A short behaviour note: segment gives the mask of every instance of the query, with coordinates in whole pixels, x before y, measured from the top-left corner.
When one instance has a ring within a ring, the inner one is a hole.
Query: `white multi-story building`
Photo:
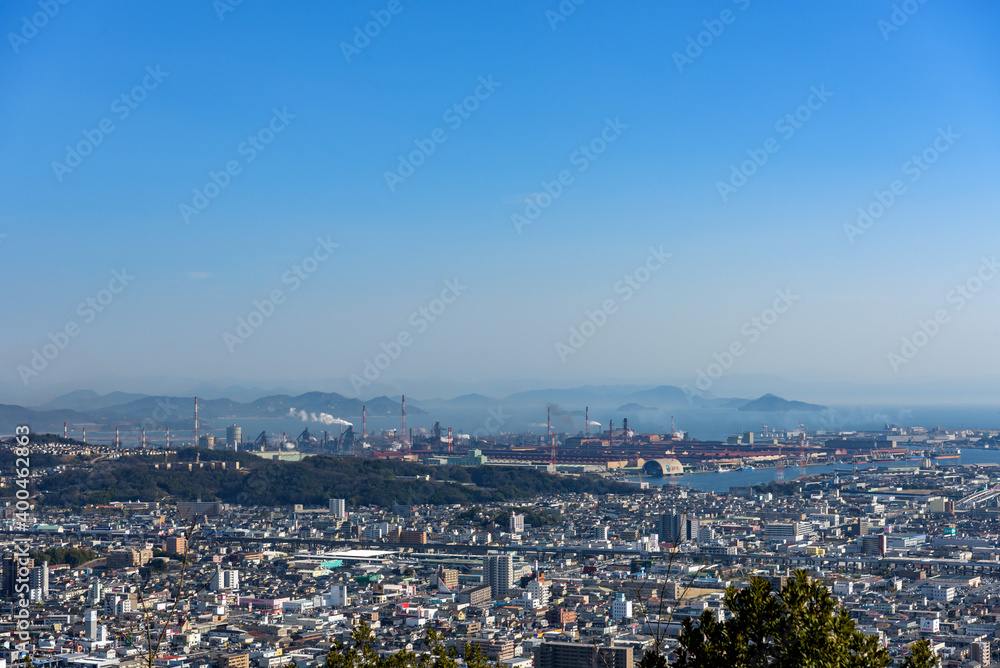
[[[46,600],[49,594],[49,573],[48,562],[44,562],[41,566],[36,566],[30,571],[29,580],[29,594],[32,601],[40,602]]]
[[[331,585],[330,592],[323,597],[323,604],[328,607],[343,607],[348,605],[349,601],[347,586],[341,585]]]
[[[531,595],[531,599],[538,604],[532,607],[544,607],[548,606],[549,600],[549,587],[545,581],[543,576],[538,576],[540,577],[529,582],[526,588],[526,592]]]
[[[365,527],[362,533],[364,538],[371,541],[378,541],[385,537],[397,527],[393,524],[385,522],[380,522]]]
[[[105,615],[117,617],[132,610],[131,600],[128,596],[120,593],[113,593],[108,595],[103,599]]]
[[[337,519],[347,519],[346,503],[345,499],[329,499],[329,512]]]
[[[103,587],[100,581],[96,581],[90,585],[88,596],[88,605],[95,606],[100,604],[103,599]]]
[[[797,542],[814,533],[812,523],[804,521],[798,521],[794,522],[768,522],[765,532],[768,538],[776,540],[791,541]]]
[[[626,599],[624,593],[618,593],[612,603],[611,610],[611,617],[616,621],[632,617],[633,613],[631,601]]]
[[[954,587],[937,585],[926,585],[920,588],[921,595],[926,597],[931,600],[949,602],[954,600],[956,591]]]
[[[524,514],[511,513],[509,520],[509,533],[517,535],[524,533]]]
[[[106,627],[98,623],[98,615],[96,610],[87,610],[84,617],[85,627],[85,636],[87,640],[102,643],[107,641],[107,631]]]
[[[234,569],[229,570],[218,568],[213,575],[210,585],[211,591],[225,591],[227,590],[238,591],[240,587],[239,582],[239,571]]]

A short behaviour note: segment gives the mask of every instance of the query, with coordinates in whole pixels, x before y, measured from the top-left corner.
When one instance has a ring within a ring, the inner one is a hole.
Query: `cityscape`
[[[0,668],[1000,668],[1000,309],[997,213],[1000,209],[1000,5],[982,0],[766,3],[759,0],[430,3],[411,0],[120,2],[111,0],[10,0],[0,3],[0,128],[0,308]]]

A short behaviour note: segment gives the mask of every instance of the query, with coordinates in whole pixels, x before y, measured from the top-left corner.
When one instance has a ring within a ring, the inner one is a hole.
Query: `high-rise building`
[[[187,546],[186,538],[183,536],[171,536],[166,539],[165,544],[165,551],[178,554],[184,554]]]
[[[549,602],[549,587],[544,578],[544,574],[540,574],[538,578],[531,581],[526,585],[526,592],[530,594],[532,600],[538,602],[536,607],[541,608],[547,607]]]
[[[346,503],[345,499],[329,499],[329,513],[339,520],[347,519]]]
[[[218,568],[213,575],[210,585],[211,591],[224,591],[226,590],[239,591],[239,571],[234,569],[229,570]]]
[[[686,541],[698,541],[699,521],[697,518],[691,516],[687,516],[684,525],[684,537]]]
[[[991,663],[991,648],[989,640],[970,643],[970,658],[983,666],[989,666]]]
[[[607,541],[609,534],[609,530],[607,526],[597,525],[594,530],[594,535],[596,540]]]
[[[100,581],[95,581],[90,586],[87,601],[87,605],[94,606],[101,604],[103,597],[103,587]]]
[[[47,599],[49,594],[49,570],[48,563],[46,560],[41,566],[33,567],[30,572],[29,579],[29,585],[30,599],[33,601],[43,601]]]
[[[85,636],[87,640],[102,642],[106,641],[106,627],[98,623],[98,615],[96,610],[87,610],[84,617],[85,629]]]
[[[612,602],[611,611],[611,617],[616,621],[620,621],[627,618],[632,618],[632,602],[626,598],[624,593],[618,593]]]
[[[324,596],[324,605],[331,607],[342,607],[348,605],[349,601],[348,592],[348,588],[343,585],[335,585],[331,585],[330,592]]]
[[[887,536],[884,534],[876,534],[872,535],[864,535],[859,538],[863,554],[868,555],[885,556],[887,548]]]
[[[490,584],[492,598],[497,599],[505,597],[513,582],[513,557],[509,554],[500,554],[498,555],[487,555],[484,559],[484,584]]]
[[[678,544],[685,541],[685,515],[674,512],[668,512],[661,516],[659,524],[659,534],[660,540],[667,543]]]
[[[104,611],[106,616],[113,616],[117,617],[129,612],[132,610],[131,599],[126,595],[122,593],[111,593],[104,597]]]
[[[633,648],[629,646],[600,646],[586,643],[564,642],[543,642],[535,653],[534,668],[633,668]]]
[[[512,534],[522,534],[524,531],[524,514],[511,513],[509,520],[509,532]]]
[[[0,596],[5,597],[13,597],[18,578],[18,557],[11,553],[7,553],[0,563]],[[20,566],[22,571],[27,567],[29,574],[34,565],[34,560],[28,557]]]

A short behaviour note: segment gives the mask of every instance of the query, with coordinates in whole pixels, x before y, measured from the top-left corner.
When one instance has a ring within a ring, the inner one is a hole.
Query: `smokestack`
[[[120,447],[119,428],[120,427],[116,426],[116,430],[115,445],[116,447]]]
[[[142,430],[142,448],[145,449],[146,447],[146,437],[145,428],[143,425]]]
[[[551,435],[551,408],[547,406],[547,435]]]
[[[614,440],[613,439],[613,419],[609,421],[609,443]]]
[[[166,429],[166,448],[169,449],[170,445],[170,431],[168,426]]]
[[[194,446],[197,447],[198,446],[199,436],[198,411],[198,399],[196,395],[194,398]]]
[[[400,438],[403,443],[408,446],[409,444],[407,440],[406,423],[405,399],[405,395],[401,395],[401,421]]]
[[[84,425],[83,430],[83,442],[86,443],[86,428]]]
[[[623,427],[623,434],[625,442],[627,443],[629,438],[628,431],[628,422],[627,418],[624,418]]]
[[[367,433],[366,424],[366,407],[367,406],[363,405],[362,418],[362,438],[365,438]]]
[[[585,408],[585,435],[589,436],[589,406]]]
[[[67,422],[64,421],[64,439],[66,439],[68,435],[67,430]]]
[[[448,429],[448,452],[453,453],[454,451],[454,445],[452,432],[452,428],[450,426]]]

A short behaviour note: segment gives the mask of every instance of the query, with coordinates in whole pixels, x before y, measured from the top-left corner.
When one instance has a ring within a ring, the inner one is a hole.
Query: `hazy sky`
[[[1,4],[0,273],[3,282],[0,393],[7,402],[27,403],[73,387],[161,392],[149,378],[244,379],[264,385],[282,380],[366,395],[416,379],[456,390],[484,381],[528,378],[555,385],[593,382],[696,383],[703,372],[713,393],[731,378],[764,373],[807,381],[894,385],[995,378],[1000,370],[997,284],[1000,129],[1000,7],[991,2],[607,2],[335,2],[289,3],[225,0],[176,3],[45,2],[14,0]]]

